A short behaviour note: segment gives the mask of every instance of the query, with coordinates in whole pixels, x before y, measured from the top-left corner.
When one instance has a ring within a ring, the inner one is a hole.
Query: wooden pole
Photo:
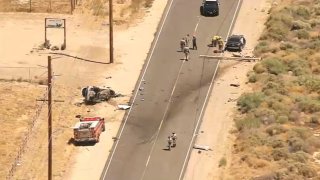
[[[110,27],[109,32],[109,48],[110,54],[109,52],[110,59],[110,63],[113,63],[114,62],[113,49],[113,5],[112,1],[114,0],[109,0],[109,29]]]
[[[29,0],[29,11],[31,14],[32,8],[32,0]]]
[[[47,18],[45,18],[45,42],[44,43],[46,47],[47,44]]]
[[[52,77],[51,60],[51,56],[48,56],[48,180],[52,180],[52,82],[51,84]]]
[[[66,49],[66,19],[63,19],[64,23],[64,49],[62,50]]]
[[[71,9],[70,13],[73,14],[73,0],[70,0],[70,6],[71,8],[70,11]]]

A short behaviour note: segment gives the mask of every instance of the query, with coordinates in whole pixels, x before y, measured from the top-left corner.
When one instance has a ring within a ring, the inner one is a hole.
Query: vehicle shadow
[[[78,142],[74,141],[74,138],[70,138],[68,142],[67,143],[68,145],[72,145],[71,144],[75,146],[93,146],[97,143],[95,142]]]

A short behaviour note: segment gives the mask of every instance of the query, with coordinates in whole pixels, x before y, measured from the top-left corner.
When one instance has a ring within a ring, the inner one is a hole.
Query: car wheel
[[[219,16],[219,11],[217,11],[216,16]]]

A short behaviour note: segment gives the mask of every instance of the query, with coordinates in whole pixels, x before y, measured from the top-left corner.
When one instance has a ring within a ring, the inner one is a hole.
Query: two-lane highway
[[[175,180],[183,178],[183,174],[194,138],[194,135],[201,120],[203,113],[218,65],[218,60],[208,60],[204,58],[199,58],[199,54],[209,54],[212,50],[207,45],[213,35],[217,34],[225,37],[229,34],[235,19],[241,0],[221,0],[220,13],[219,17],[201,17],[199,10],[202,0],[170,0],[169,2],[153,46],[151,49],[146,65],[136,88],[132,106],[124,120],[124,123],[118,134],[119,140],[115,142],[114,146],[100,179],[113,180]],[[178,51],[180,39],[187,34],[195,34],[197,38],[198,50],[191,50],[190,60],[186,61],[182,60],[184,56]],[[167,138],[173,131],[177,133],[178,137],[177,146],[170,151],[166,150]]]

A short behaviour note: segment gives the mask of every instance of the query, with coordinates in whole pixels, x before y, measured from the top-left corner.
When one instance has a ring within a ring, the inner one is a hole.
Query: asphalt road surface
[[[212,85],[219,61],[212,59],[199,58],[199,55],[212,53],[212,48],[208,47],[211,37],[216,34],[226,38],[231,30],[239,8],[241,4],[240,0],[221,0],[220,13],[219,17],[201,17],[199,11],[202,0],[169,0],[169,1],[152,48],[136,88],[132,107],[125,118],[124,123],[118,134],[119,140],[115,142],[113,149],[105,166],[101,179],[110,180],[178,180],[183,179],[183,175],[188,161],[190,151],[192,147],[196,131],[198,129]],[[187,36],[185,34],[196,35],[197,39],[198,50],[191,50],[189,61],[185,61],[183,53],[179,51],[180,38]],[[173,131],[178,134],[177,146],[169,151],[167,149],[167,138]]]

